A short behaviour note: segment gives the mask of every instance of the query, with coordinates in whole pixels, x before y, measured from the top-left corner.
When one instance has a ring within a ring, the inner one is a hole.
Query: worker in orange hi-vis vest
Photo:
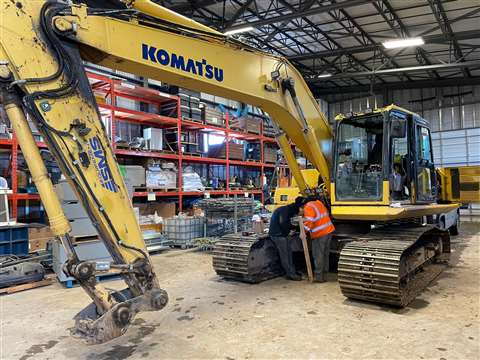
[[[325,205],[319,200],[315,200],[313,201],[309,201],[304,207],[304,212],[303,217],[305,230],[312,240],[312,253],[314,261],[314,280],[317,282],[323,282],[327,281],[327,276],[329,269],[329,260],[330,242],[332,233],[335,229],[330,218],[329,213]]]

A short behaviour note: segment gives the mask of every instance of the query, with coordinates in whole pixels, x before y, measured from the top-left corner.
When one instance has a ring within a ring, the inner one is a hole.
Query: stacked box
[[[177,118],[178,114],[177,113],[177,103],[175,102],[168,102],[170,103],[162,104],[162,106],[160,108],[160,115],[173,118]]]
[[[28,229],[29,247],[29,252],[33,252],[47,249],[47,244],[55,238],[55,236],[52,232],[49,226],[45,226],[44,224],[30,224]]]
[[[146,171],[146,186],[147,188],[168,190],[177,188],[177,172],[170,169],[165,169],[157,168],[153,170],[155,168],[151,168]]]
[[[191,120],[197,121],[201,121],[202,119],[202,113],[200,108],[190,108],[190,116]]]
[[[244,154],[245,150],[244,144],[239,144],[231,142],[229,144],[229,159],[236,160],[244,160]],[[213,145],[209,145],[209,154],[208,152],[209,157],[222,158],[226,158],[226,145],[224,142],[223,144]]]
[[[191,107],[187,106],[181,105],[180,110],[181,108],[181,117],[182,119],[186,119],[190,118],[190,113],[191,115],[190,108]]]
[[[271,120],[269,119],[264,118],[263,121],[263,135],[266,136],[271,137],[275,137],[275,130],[271,124]]]
[[[260,134],[261,127],[261,123],[259,118],[254,117],[250,116],[244,116],[230,120],[230,127],[233,128],[243,130],[247,132],[256,134]]]
[[[191,97],[190,95],[190,110],[191,114],[190,116],[192,120],[197,121],[201,121],[202,119],[202,113],[200,107],[200,100],[199,96],[192,95]]]
[[[190,105],[190,96],[186,94],[179,94],[180,101],[180,105],[186,106],[189,107]]]
[[[277,159],[277,149],[273,147],[269,147],[265,146],[264,149],[264,162],[267,163],[276,163]]]
[[[200,98],[195,96],[190,96],[190,104],[189,102],[190,107],[196,109],[200,109]]]
[[[215,108],[204,106],[203,109],[202,117],[206,124],[207,124],[224,127],[225,126],[225,122],[224,115],[221,111]]]

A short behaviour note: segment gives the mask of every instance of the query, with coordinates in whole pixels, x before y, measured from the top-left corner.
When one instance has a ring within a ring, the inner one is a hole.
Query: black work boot
[[[294,273],[292,274],[288,274],[286,277],[287,279],[295,281],[300,281],[302,280],[302,276],[300,274]]]
[[[314,275],[314,282],[323,283],[323,282],[327,282],[327,273],[323,272],[315,272]]]

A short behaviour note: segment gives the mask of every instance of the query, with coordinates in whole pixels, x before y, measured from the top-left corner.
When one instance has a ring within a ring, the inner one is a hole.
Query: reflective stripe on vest
[[[335,230],[335,228],[330,219],[329,214],[324,204],[317,200],[307,203],[305,207],[304,226],[305,230],[309,233],[313,239],[329,234]]]
[[[314,233],[324,229],[331,225],[333,225],[331,221],[328,221],[328,222],[322,225],[317,226],[311,229],[308,226],[304,225],[305,230],[310,231],[308,232]]]
[[[305,220],[312,221],[317,221],[330,215],[327,213],[323,214],[322,214],[315,216],[317,217],[307,217],[309,216],[304,217]],[[314,209],[316,210],[315,207]]]

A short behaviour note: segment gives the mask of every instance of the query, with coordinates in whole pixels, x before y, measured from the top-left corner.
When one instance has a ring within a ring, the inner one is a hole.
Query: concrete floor
[[[161,312],[140,314],[125,335],[107,344],[90,346],[68,336],[68,328],[73,325],[72,318],[89,300],[80,288],[66,289],[57,284],[0,298],[1,322],[1,359],[84,359],[91,360],[211,358],[227,359],[258,358],[268,359],[285,358],[308,359],[312,358],[389,359],[480,359],[480,327],[479,317],[480,307],[480,224],[464,224],[461,236],[454,238],[454,251],[450,267],[417,299],[406,309],[395,309],[346,300],[340,292],[336,280],[323,284],[313,284],[276,279],[257,285],[250,285],[221,281],[212,270],[210,254],[189,252],[171,252],[152,257],[162,285],[170,294],[170,304]],[[105,286],[118,287],[119,281],[106,282]]]

